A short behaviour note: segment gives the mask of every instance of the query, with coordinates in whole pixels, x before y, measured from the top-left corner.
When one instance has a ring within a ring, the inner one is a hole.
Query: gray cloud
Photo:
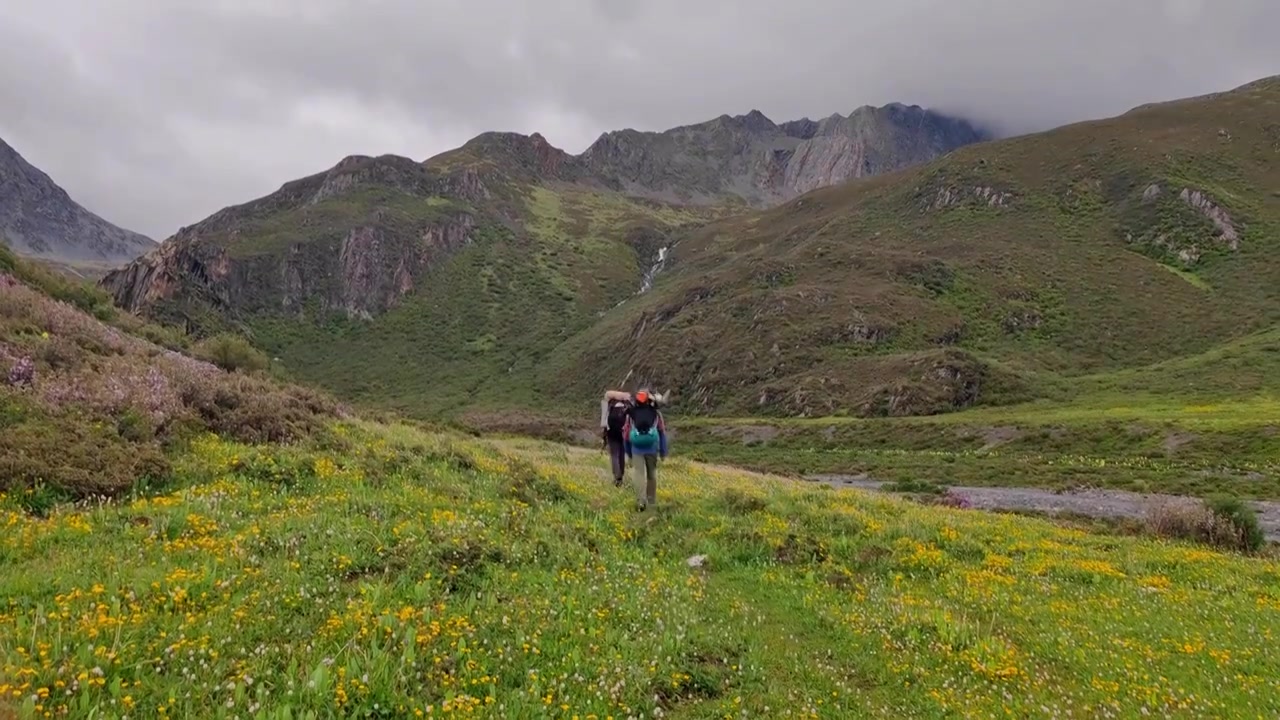
[[[1280,5],[1272,0],[879,0],[393,0],[10,0],[0,30],[0,134],[81,202],[114,222],[162,238],[220,208],[270,192],[287,180],[324,169],[346,155],[392,153],[423,159],[489,129],[540,132],[558,146],[578,153],[602,131],[624,127],[659,129],[755,108],[778,120],[850,111],[858,105],[902,101],[968,115],[1012,133],[1120,113],[1137,104],[1222,90],[1280,71],[1280,45],[1273,41]]]

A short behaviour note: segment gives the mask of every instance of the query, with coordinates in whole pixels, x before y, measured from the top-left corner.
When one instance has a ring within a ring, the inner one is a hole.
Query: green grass
[[[1038,520],[935,508],[860,493],[825,490],[674,459],[661,467],[658,513],[635,513],[627,490],[612,487],[602,455],[527,441],[478,441],[396,427],[347,423],[327,441],[294,446],[243,446],[206,437],[175,457],[180,486],[171,492],[113,504],[56,510],[44,521],[0,510],[7,529],[0,542],[0,707],[22,718],[51,713],[75,717],[397,717],[463,715],[512,718],[665,716],[674,718],[1025,715],[1271,716],[1280,710],[1280,666],[1264,640],[1280,631],[1279,577],[1273,563],[1173,544],[1082,533]]]
[[[1183,269],[1161,264],[1161,267],[1173,273],[1193,286],[1206,291],[1211,291],[1212,289],[1208,283],[1194,274]]]

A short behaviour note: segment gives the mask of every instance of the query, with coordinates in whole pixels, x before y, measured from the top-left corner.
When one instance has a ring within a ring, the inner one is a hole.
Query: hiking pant
[[[633,460],[635,471],[635,480],[638,505],[652,507],[656,506],[656,490],[658,458],[656,454],[643,454],[635,456]]]
[[[626,461],[625,444],[622,438],[608,438],[608,449],[611,459],[613,477],[615,481],[622,481],[625,477]]]

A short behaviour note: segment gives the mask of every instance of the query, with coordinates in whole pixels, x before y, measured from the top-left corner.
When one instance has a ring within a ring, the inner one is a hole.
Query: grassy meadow
[[[1274,563],[1180,544],[1087,534],[1035,520],[930,506],[852,491],[834,491],[677,459],[662,465],[658,512],[635,513],[630,488],[613,488],[602,453],[531,441],[482,440],[351,421],[295,445],[245,445],[202,435],[173,459],[176,485],[159,493],[63,507],[39,518],[7,504],[0,518],[0,716],[285,718],[466,716],[514,718],[743,717],[1206,717],[1274,717],[1280,710],[1280,571]]]

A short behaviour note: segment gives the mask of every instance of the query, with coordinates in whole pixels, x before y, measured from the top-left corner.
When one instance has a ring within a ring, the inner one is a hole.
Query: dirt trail
[[[950,486],[948,491],[968,502],[971,507],[988,510],[1025,510],[1054,514],[1066,512],[1101,518],[1144,518],[1150,507],[1164,502],[1194,500],[1183,496],[1137,493],[1125,491],[1096,489],[1058,493],[1051,490],[1022,487],[984,487]],[[1256,501],[1251,505],[1257,510],[1259,522],[1269,542],[1280,542],[1280,502]],[[810,481],[821,482],[832,486],[878,490],[886,483],[861,475],[813,475],[805,478]]]

